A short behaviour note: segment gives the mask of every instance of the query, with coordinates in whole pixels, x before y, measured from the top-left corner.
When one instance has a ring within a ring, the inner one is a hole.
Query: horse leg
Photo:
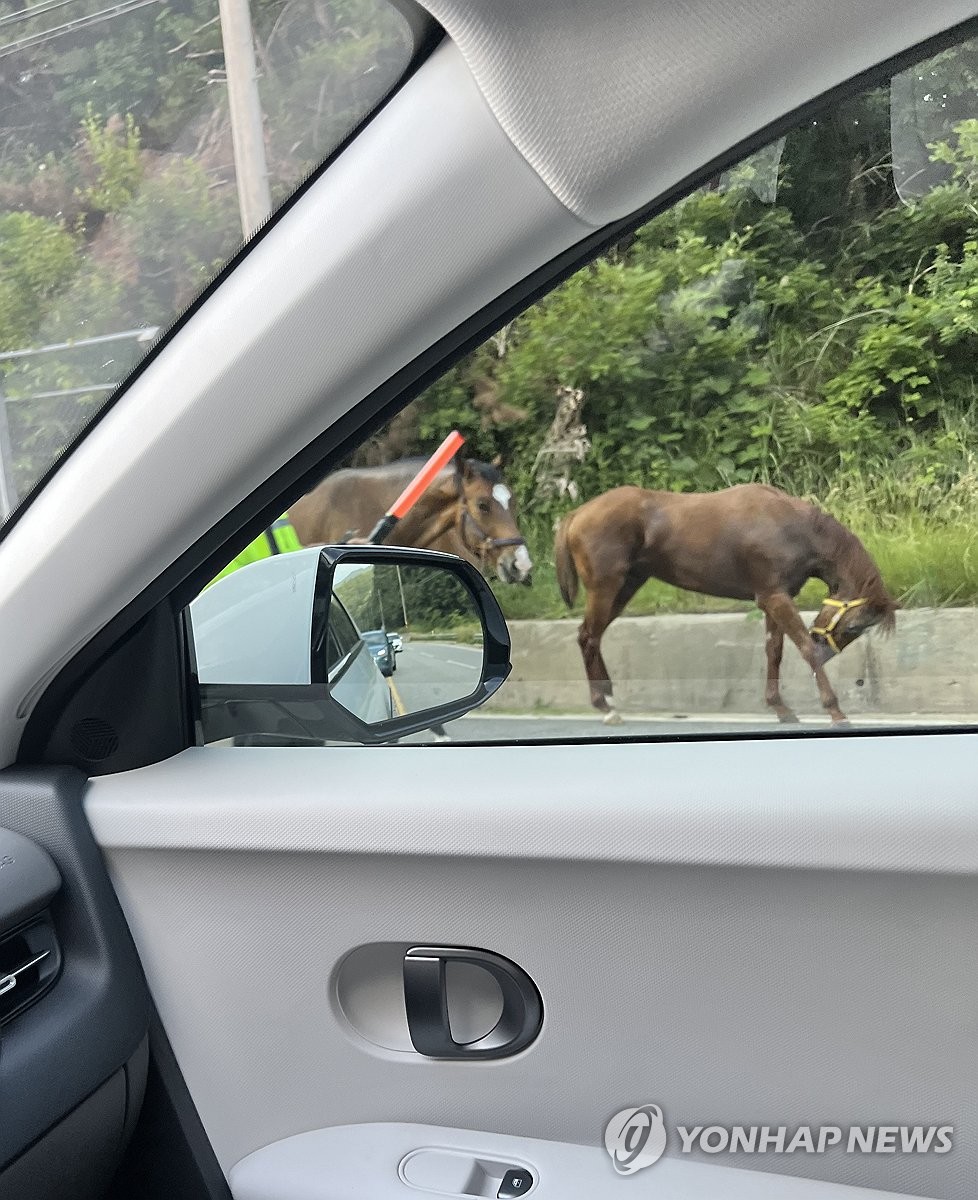
[[[599,590],[588,590],[584,618],[578,632],[578,640],[590,689],[590,696],[593,707],[606,714],[604,720],[606,724],[620,724],[622,719],[612,704],[613,687],[600,647],[602,637],[607,628],[625,607],[643,581],[626,578],[619,588],[610,595],[604,586]]]
[[[585,615],[579,628],[577,640],[581,652],[590,692],[590,700],[593,707],[605,713],[612,712],[610,701],[612,693],[612,685],[600,649],[601,638],[610,621],[606,614],[604,605],[596,601],[592,593],[588,593]]]
[[[828,678],[823,669],[815,660],[813,643],[797,608],[790,596],[782,591],[757,597],[758,605],[769,619],[789,637],[814,675],[822,706],[829,714],[834,725],[848,725],[845,715],[840,709],[837,697]]]
[[[798,719],[794,712],[784,703],[780,691],[780,670],[783,652],[784,632],[773,620],[770,615],[765,613],[765,645],[767,664],[767,674],[765,699],[768,706],[774,708],[779,721],[783,723],[797,723]]]

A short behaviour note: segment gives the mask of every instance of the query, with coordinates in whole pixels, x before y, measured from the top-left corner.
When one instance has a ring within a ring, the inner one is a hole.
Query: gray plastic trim
[[[193,748],[154,766],[91,781],[86,807],[96,838],[105,849],[242,850],[546,859],[978,874],[978,807],[972,766],[978,757],[978,734],[938,737],[907,736],[656,744],[555,745],[551,747],[444,746],[436,748]],[[466,802],[466,780],[473,781],[472,802]]]
[[[61,948],[62,970],[52,989],[4,1026],[0,1062],[0,1166],[12,1159],[134,1058],[146,1037],[150,1000],[136,950],[81,806],[86,782],[81,772],[65,768],[15,768],[0,772],[0,811],[5,826],[44,848],[58,868],[62,885],[51,901],[49,912]],[[120,1128],[113,1140],[115,1152],[122,1153],[120,1118]],[[61,1172],[70,1185],[71,1174]]]
[[[127,1111],[127,1084],[125,1072],[120,1069],[18,1157],[0,1172],[0,1195],[7,1200],[103,1200],[119,1160]],[[6,1105],[15,1102],[4,1095]]]
[[[61,877],[50,855],[34,842],[20,834],[7,829],[0,829],[0,935],[45,909],[61,886]]]
[[[458,44],[500,124],[558,198],[582,219],[600,226],[634,211],[709,161],[815,96],[977,13],[976,0],[768,0],[590,0],[420,0]]]
[[[310,1131],[264,1147],[233,1166],[229,1178],[234,1200],[419,1200],[422,1195],[444,1194],[419,1190],[404,1183],[400,1164],[417,1150],[440,1149],[470,1155],[473,1162],[482,1159],[528,1166],[536,1179],[531,1193],[539,1200],[592,1200],[619,1192],[624,1196],[676,1200],[837,1200],[915,1200],[904,1193],[886,1192],[728,1167],[665,1158],[626,1180],[615,1176],[609,1156],[601,1149],[557,1142],[422,1125],[379,1123],[344,1126]]]

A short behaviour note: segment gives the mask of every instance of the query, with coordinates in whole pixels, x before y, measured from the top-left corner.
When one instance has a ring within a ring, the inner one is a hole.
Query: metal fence
[[[0,522],[6,519],[44,471],[53,464],[68,445],[160,333],[160,327],[146,327],[38,347],[0,352]],[[114,343],[129,344],[137,353],[127,353],[121,364],[113,357],[108,363],[85,365],[85,355]],[[84,381],[77,386],[44,387],[42,366],[50,364],[59,369],[54,374],[80,376]],[[110,367],[110,378],[97,382],[92,378]]]

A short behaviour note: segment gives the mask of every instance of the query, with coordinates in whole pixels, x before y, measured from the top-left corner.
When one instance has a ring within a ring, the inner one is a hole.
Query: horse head
[[[512,491],[505,482],[498,466],[467,459],[456,468],[459,508],[456,530],[465,548],[483,565],[493,567],[502,582],[530,585],[533,565],[523,537],[516,522],[516,506]]]
[[[833,595],[826,598],[816,619],[809,632],[815,647],[815,660],[818,666],[823,666],[829,659],[839,654],[869,629],[879,625],[887,635],[895,628],[896,603],[882,590],[873,590],[869,595],[856,595],[848,600]]]

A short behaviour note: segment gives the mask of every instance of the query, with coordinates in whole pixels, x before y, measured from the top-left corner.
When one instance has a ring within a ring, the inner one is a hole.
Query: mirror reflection
[[[328,684],[334,700],[367,724],[427,710],[470,696],[476,691],[482,675],[484,656],[482,625],[475,599],[455,574],[439,566],[340,563],[334,573],[333,589],[323,650],[326,655]]]

